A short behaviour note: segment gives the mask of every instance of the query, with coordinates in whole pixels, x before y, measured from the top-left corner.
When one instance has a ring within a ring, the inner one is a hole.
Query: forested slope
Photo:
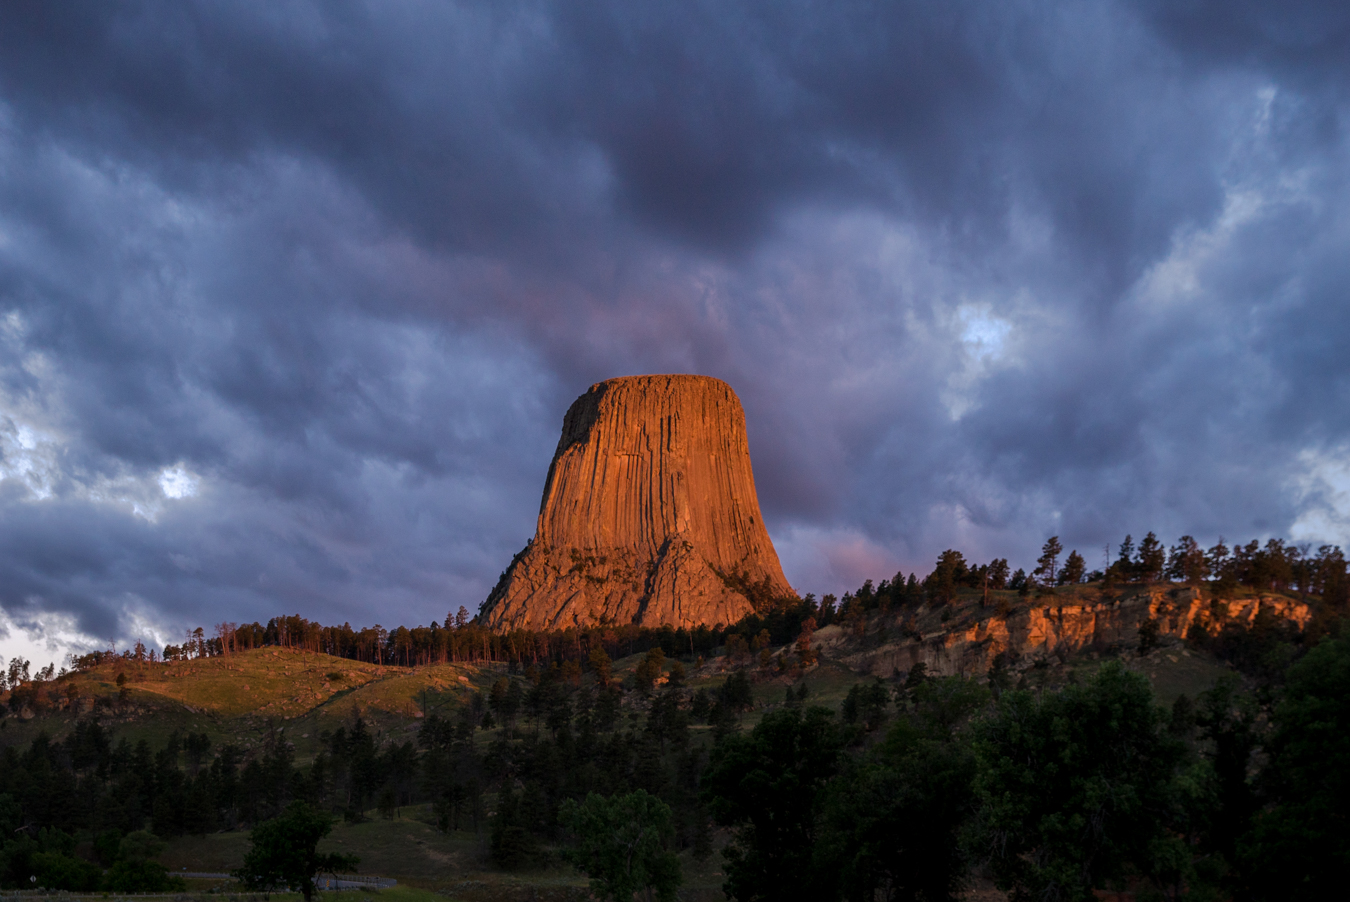
[[[1125,887],[1177,897],[1312,898],[1333,892],[1345,865],[1350,672],[1341,583],[1292,575],[1288,580],[1126,570],[1054,581],[968,566],[953,551],[923,580],[898,576],[839,598],[767,599],[741,624],[690,631],[602,627],[591,631],[483,636],[467,621],[447,629],[467,660],[415,664],[427,649],[395,643],[344,657],[310,648],[322,629],[295,620],[258,627],[256,648],[229,633],[214,645],[203,634],[164,655],[106,653],[82,659],[70,673],[18,680],[1,698],[9,715],[0,724],[0,880],[13,887],[38,870],[48,886],[70,885],[81,864],[110,866],[121,838],[147,829],[187,850],[194,836],[231,836],[303,799],[357,826],[413,806],[460,851],[408,865],[424,879],[477,873],[559,874],[560,854],[582,838],[565,825],[565,806],[593,794],[616,800],[642,789],[669,811],[668,848],[679,854],[691,893],[724,885],[735,898],[945,898],[967,885],[996,883],[1015,895],[1087,899],[1094,888]]]

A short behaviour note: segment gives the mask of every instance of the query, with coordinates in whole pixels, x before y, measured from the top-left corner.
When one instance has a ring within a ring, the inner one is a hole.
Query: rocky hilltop
[[[1155,640],[1212,637],[1229,625],[1249,630],[1261,619],[1303,630],[1314,619],[1310,605],[1289,597],[1260,595],[1228,600],[1209,597],[1198,589],[1161,585],[1137,586],[1121,597],[1104,597],[1085,586],[1057,598],[1041,599],[1000,612],[978,606],[975,599],[965,598],[947,607],[888,618],[889,628],[865,637],[835,625],[816,633],[813,647],[854,670],[883,677],[906,672],[921,663],[930,675],[982,676],[998,665],[1015,672],[1037,667],[1049,660],[1097,650],[1107,656],[1142,647],[1143,630],[1151,630]]]
[[[594,385],[570,406],[547,477],[535,536],[514,560],[484,604],[480,617],[489,628],[555,629],[610,622],[648,626],[732,623],[754,610],[754,602],[792,593],[760,515],[749,455],[742,405],[730,386],[714,378],[689,375],[655,375],[611,379]]]

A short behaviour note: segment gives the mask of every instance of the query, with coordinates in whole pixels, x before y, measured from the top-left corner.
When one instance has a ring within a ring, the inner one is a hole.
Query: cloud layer
[[[789,576],[802,591],[839,591],[901,568],[925,570],[944,547],[1026,563],[1048,534],[1087,550],[1134,533],[1345,541],[1350,498],[1348,119],[1350,16],[1341,4],[630,3],[592,4],[5,4],[0,18],[0,654],[153,634],[157,642],[188,626],[296,611],[326,622],[426,622],[477,604],[530,533],[562,411],[593,380],[637,372],[698,371],[729,380],[744,400],[762,504]]]

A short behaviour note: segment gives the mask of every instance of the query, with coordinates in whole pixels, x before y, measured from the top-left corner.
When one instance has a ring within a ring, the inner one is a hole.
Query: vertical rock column
[[[608,622],[682,626],[734,622],[753,610],[751,594],[758,599],[792,594],[761,518],[752,473],[741,403],[726,382],[703,376],[661,375],[618,378],[595,384],[569,407],[545,486],[535,537],[514,560],[483,606],[481,616],[490,628],[551,629]]]

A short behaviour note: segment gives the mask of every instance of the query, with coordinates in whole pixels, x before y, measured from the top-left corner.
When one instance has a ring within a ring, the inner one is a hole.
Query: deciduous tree
[[[312,900],[316,888],[314,878],[319,873],[339,873],[355,871],[359,861],[355,856],[337,853],[319,854],[316,848],[319,841],[331,831],[332,817],[300,800],[289,805],[281,816],[261,824],[252,830],[249,837],[250,845],[242,867],[233,873],[249,889],[268,892],[284,888],[301,892],[307,902]]]
[[[814,861],[817,871],[834,875],[835,890],[848,899],[924,900],[930,902],[953,899],[961,889],[969,862],[961,835],[974,810],[973,779],[976,767],[963,727],[988,698],[988,692],[971,681],[956,677],[936,680],[916,679],[910,693],[912,707],[891,727],[884,742],[844,768],[827,790],[823,830]]]
[[[581,804],[569,799],[562,806],[560,821],[576,837],[576,846],[563,852],[566,859],[589,877],[592,892],[599,898],[613,902],[629,902],[635,893],[642,892],[646,900],[658,899],[662,902],[671,902],[681,881],[679,860],[671,849],[674,833],[671,809],[660,800],[640,789],[632,793],[607,797],[591,792]]]
[[[734,840],[723,852],[726,861],[724,889],[729,896],[742,902],[827,897],[833,874],[823,881],[811,865],[817,837],[820,793],[837,769],[843,739],[830,711],[814,706],[805,710],[783,709],[769,713],[749,735],[732,735],[716,747],[703,781],[704,798],[717,822],[734,830]]]
[[[980,838],[998,886],[1016,900],[1037,899],[1093,900],[1093,891],[1132,868],[1162,883],[1175,884],[1190,858],[1168,820],[1175,809],[1178,773],[1185,747],[1167,731],[1168,718],[1155,705],[1147,681],[1111,661],[1088,683],[1040,697],[1025,691],[1004,692],[996,714],[980,727],[975,747],[981,769],[976,785],[982,804]]]
[[[1274,712],[1275,732],[1267,747],[1269,766],[1262,782],[1271,806],[1257,817],[1253,831],[1240,843],[1238,855],[1249,894],[1258,899],[1330,899],[1341,895],[1350,860],[1350,742],[1350,638],[1343,629],[1340,638],[1326,639],[1288,670],[1285,696]]]

